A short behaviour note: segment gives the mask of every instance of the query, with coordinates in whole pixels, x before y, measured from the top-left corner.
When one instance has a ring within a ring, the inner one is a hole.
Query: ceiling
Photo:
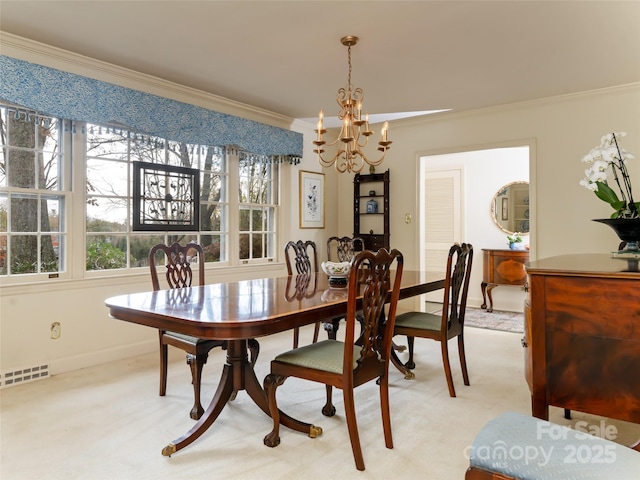
[[[640,0],[614,1],[490,1],[486,0],[463,1],[159,1],[60,1],[0,0],[0,30],[294,118],[315,118],[321,108],[328,117],[337,113],[336,91],[347,84],[347,49],[340,42],[341,36],[356,35],[361,39],[352,49],[352,84],[364,90],[363,110],[375,115],[445,109],[462,110],[511,103],[631,83],[640,82]]]

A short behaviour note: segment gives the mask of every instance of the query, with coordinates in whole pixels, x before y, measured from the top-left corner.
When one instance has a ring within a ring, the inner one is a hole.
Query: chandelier
[[[359,173],[363,168],[365,163],[369,165],[371,170],[382,163],[391,143],[387,138],[388,128],[388,122],[384,123],[377,149],[382,152],[381,156],[375,160],[368,158],[362,149],[368,145],[369,137],[375,133],[369,128],[369,117],[368,113],[362,119],[362,101],[364,96],[362,88],[353,88],[351,81],[351,47],[357,43],[359,37],[351,36],[346,36],[341,39],[341,43],[348,47],[348,79],[346,88],[339,88],[336,99],[341,109],[338,116],[342,123],[340,133],[333,142],[327,144],[322,135],[328,131],[324,127],[322,109],[319,114],[316,132],[317,136],[313,143],[317,148],[312,151],[318,155],[318,162],[324,167],[334,166],[339,173],[350,172]],[[328,160],[321,155],[325,152],[323,145],[331,146],[338,144],[337,154]]]

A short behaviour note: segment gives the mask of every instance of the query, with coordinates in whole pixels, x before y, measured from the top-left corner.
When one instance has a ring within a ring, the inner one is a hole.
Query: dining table
[[[108,298],[105,302],[111,317],[118,320],[206,339],[227,340],[226,359],[218,386],[206,411],[188,432],[163,448],[162,454],[168,456],[188,446],[210,428],[227,403],[235,397],[235,392],[244,390],[263,412],[269,416],[268,399],[249,359],[248,342],[256,338],[270,335],[346,315],[348,289],[331,287],[328,276],[322,272],[308,275],[294,275],[215,283],[191,287],[126,294]],[[400,300],[444,288],[445,283],[444,274],[403,269],[401,281]],[[322,433],[321,428],[295,419],[281,412],[281,424],[314,437]]]

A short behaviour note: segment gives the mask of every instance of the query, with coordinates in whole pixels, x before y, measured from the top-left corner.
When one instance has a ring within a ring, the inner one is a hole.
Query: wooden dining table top
[[[347,301],[347,288],[330,288],[327,275],[321,272],[308,276],[296,275],[216,283],[192,287],[127,294],[108,298],[105,302],[113,318],[134,323],[204,338],[227,340],[258,337],[288,330],[345,313]],[[444,288],[444,275],[440,273],[406,270],[402,273],[400,299],[406,298]]]

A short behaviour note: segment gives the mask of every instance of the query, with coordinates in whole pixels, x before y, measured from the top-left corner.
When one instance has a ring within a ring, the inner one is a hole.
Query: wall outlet
[[[53,322],[51,325],[50,329],[51,339],[57,339],[60,337],[61,333],[61,324],[58,322]]]

